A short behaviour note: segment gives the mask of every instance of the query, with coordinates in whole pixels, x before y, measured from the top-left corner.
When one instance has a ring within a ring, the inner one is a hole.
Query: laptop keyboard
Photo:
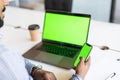
[[[42,50],[53,54],[64,56],[73,58],[78,52],[79,54],[80,49],[73,48],[65,46],[59,45],[48,43],[44,43],[42,47]]]

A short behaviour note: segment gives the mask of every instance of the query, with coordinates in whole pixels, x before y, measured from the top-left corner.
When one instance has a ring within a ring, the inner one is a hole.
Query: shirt
[[[75,76],[74,74],[70,80],[82,80],[81,76],[79,74],[75,74]]]
[[[28,69],[31,70],[28,68],[32,66],[31,64],[31,66],[27,63],[25,59],[20,55],[12,50],[9,49],[2,45],[0,45],[0,80],[33,80],[31,76],[29,75],[29,71],[26,70]],[[30,66],[28,66],[26,65],[28,65]],[[25,68],[27,67],[27,69]]]

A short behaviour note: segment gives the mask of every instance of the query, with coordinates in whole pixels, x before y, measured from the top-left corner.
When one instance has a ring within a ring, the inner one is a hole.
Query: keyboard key
[[[67,47],[62,45],[52,44],[48,43],[44,43],[43,46],[42,50],[53,54],[64,56],[73,58],[78,52],[79,54],[80,49],[72,48]]]

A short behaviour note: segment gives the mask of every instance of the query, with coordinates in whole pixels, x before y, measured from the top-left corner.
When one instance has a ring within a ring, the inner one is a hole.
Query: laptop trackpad
[[[59,64],[60,62],[64,57],[59,55],[54,55],[56,54],[49,53],[42,51],[38,52],[40,53],[35,57],[35,59],[45,62],[53,64]]]

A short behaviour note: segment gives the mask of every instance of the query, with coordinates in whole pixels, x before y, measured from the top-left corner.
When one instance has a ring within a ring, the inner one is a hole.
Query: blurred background
[[[119,23],[120,25],[120,0],[8,0],[10,1],[10,5],[8,6],[11,6],[23,8],[34,10],[42,11],[49,10],[58,10],[70,12],[77,13],[91,14],[93,20],[102,21],[106,22]]]

